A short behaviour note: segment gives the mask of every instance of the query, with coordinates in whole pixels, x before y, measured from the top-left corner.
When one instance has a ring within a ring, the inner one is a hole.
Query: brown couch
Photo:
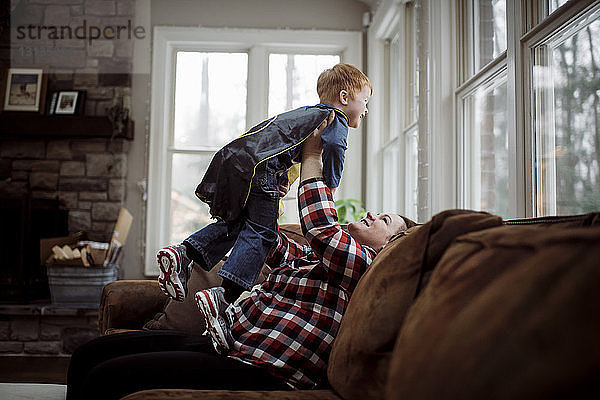
[[[600,398],[600,213],[575,216],[504,221],[493,215],[462,210],[449,210],[435,216],[427,223],[410,229],[406,235],[393,241],[379,254],[353,294],[330,356],[328,374],[331,390],[282,392],[183,390],[171,389],[142,391],[127,396],[126,400],[159,399],[502,399]],[[100,308],[100,326],[104,334],[118,329],[161,328],[202,331],[203,321],[190,319],[193,309],[192,301],[177,304],[166,301],[154,281],[117,281],[105,287]],[[190,291],[219,282],[215,275],[196,273]]]

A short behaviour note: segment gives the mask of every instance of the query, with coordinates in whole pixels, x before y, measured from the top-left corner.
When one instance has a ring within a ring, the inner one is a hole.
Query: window
[[[507,96],[506,71],[504,70],[497,75],[485,80],[484,84],[475,86],[474,90],[466,94],[462,99],[462,128],[464,142],[462,146],[464,153],[464,173],[463,180],[468,188],[465,193],[465,201],[473,209],[486,211],[503,216],[509,216],[508,205],[509,179],[508,174],[508,141],[506,120],[507,114]]]
[[[429,0],[383,0],[378,7],[369,30],[369,73],[377,88],[389,88],[393,92],[380,96],[376,90],[372,102],[375,112],[369,113],[369,131],[383,133],[368,137],[367,158],[378,167],[369,169],[367,184],[368,207],[400,205],[399,210],[417,209],[419,220],[424,221],[434,213],[450,208],[485,210],[508,218],[579,213],[599,210],[600,142],[599,125],[600,105],[599,4],[598,0],[455,0],[444,2]],[[414,46],[417,57],[411,71],[417,71],[418,97],[396,90],[408,77],[405,54]],[[411,7],[414,14],[414,41],[398,25],[411,26],[405,19]],[[417,116],[412,127],[403,107],[414,99]]]
[[[216,150],[235,138],[245,129],[246,111],[247,71],[248,57],[247,53],[237,53],[178,51],[176,55],[175,68],[173,144],[167,148],[167,161],[171,166],[171,181],[170,216],[169,220],[170,230],[169,243],[179,243],[191,233],[210,222],[210,215],[206,204],[198,201],[194,193],[199,180],[189,177],[201,177],[206,170]]]
[[[483,210],[508,217],[583,213],[600,209],[600,157],[598,149],[598,97],[600,92],[597,48],[600,36],[599,5],[591,1],[526,1],[511,3],[510,13],[504,0],[466,0],[458,2],[461,15],[459,31],[467,44],[458,57],[461,80],[457,91],[457,129],[459,148],[459,206]]]
[[[148,190],[148,214],[146,232],[146,274],[156,276],[155,253],[161,246],[182,241],[191,233],[211,222],[207,206],[195,197],[194,192],[215,152],[224,145],[269,116],[303,105],[317,103],[316,79],[323,70],[341,61],[360,66],[360,32],[238,30],[193,28],[168,28],[156,27],[154,35],[149,179]],[[362,142],[359,131],[350,133],[343,176],[361,174]],[[297,183],[284,200],[286,210],[279,223],[297,222]],[[342,180],[337,197],[361,195],[361,187],[354,182],[344,185],[348,178]]]
[[[536,210],[539,215],[572,214],[600,211],[600,54],[598,50],[600,43],[600,5],[561,26],[560,30],[544,38],[538,44],[531,46],[533,57],[533,124],[535,151]]]
[[[459,70],[463,72],[463,84],[457,89],[459,172],[459,202],[466,208],[486,211],[505,217],[509,217],[509,193],[512,180],[509,176],[509,167],[507,120],[507,73],[506,60],[507,38],[506,0],[472,0],[461,3],[464,12],[462,21],[467,24],[462,27],[463,43],[467,50],[464,58],[458,59],[462,66]]]
[[[371,103],[368,120],[370,132],[374,132],[376,137],[369,138],[373,149],[367,157],[371,158],[370,165],[377,165],[376,160],[380,160],[379,168],[373,173],[369,174],[370,185],[375,186],[372,181],[379,181],[377,192],[367,204],[368,208],[401,213],[414,220],[418,219],[418,159],[419,129],[418,124],[419,112],[418,61],[417,50],[416,17],[414,3],[410,2],[398,6],[394,4],[385,11],[385,19],[393,22],[374,26],[374,33],[382,43],[380,51],[372,51],[369,57],[376,57],[383,64],[382,73],[383,80],[378,82],[375,74],[374,97]],[[384,32],[376,32],[381,27]]]

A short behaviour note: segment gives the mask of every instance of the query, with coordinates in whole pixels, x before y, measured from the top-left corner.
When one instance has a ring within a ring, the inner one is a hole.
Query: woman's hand
[[[321,135],[324,130],[333,120],[335,116],[334,110],[333,112],[332,110],[327,119],[323,120],[319,126],[312,132],[303,144],[302,157],[303,163],[306,157],[314,157],[316,156],[321,157],[322,150]]]

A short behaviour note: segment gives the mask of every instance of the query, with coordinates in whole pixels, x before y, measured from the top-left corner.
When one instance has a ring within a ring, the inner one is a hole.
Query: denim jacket
[[[302,144],[310,134],[329,114],[332,109],[336,111],[335,121],[322,133],[324,170],[327,185],[338,186],[344,159],[348,129],[347,118],[341,111],[325,104],[319,104],[314,106],[307,106],[283,113],[261,122],[242,135],[219,150],[213,158],[201,182],[197,187],[195,192],[197,197],[209,205],[211,215],[222,219],[229,224],[237,220],[245,206],[253,176],[262,163],[276,156],[286,170],[300,160]]]

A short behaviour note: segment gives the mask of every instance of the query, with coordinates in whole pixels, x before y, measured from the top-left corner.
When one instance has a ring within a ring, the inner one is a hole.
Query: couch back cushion
[[[435,216],[426,224],[409,229],[405,235],[388,244],[377,256],[369,269],[361,279],[351,298],[335,341],[329,361],[328,376],[331,386],[345,399],[383,399],[390,357],[400,328],[407,312],[420,290],[424,287],[431,272],[447,247],[454,238],[464,233],[500,225],[501,218],[485,213],[477,213],[465,210],[449,210]]]
[[[206,329],[205,321],[202,315],[198,310],[194,297],[196,292],[204,289],[221,285],[223,279],[217,274],[223,264],[222,260],[209,272],[205,271],[198,266],[194,266],[188,284],[188,288],[186,296],[183,302],[179,302],[172,300],[168,300],[163,310],[155,315],[154,318],[149,321],[144,325],[144,329],[162,329],[182,331],[192,334],[202,334]],[[290,238],[305,245],[306,241],[301,232],[300,226],[296,224],[284,224],[280,226],[280,230]],[[270,271],[269,267],[265,265],[262,270],[256,282],[262,282]]]
[[[598,379],[600,372],[600,311],[600,226],[577,228],[564,224],[544,225],[504,226],[461,236],[449,247],[433,272],[428,285],[410,309],[396,343],[389,370],[386,399],[541,398],[575,398],[586,394],[589,389],[599,390]]]

